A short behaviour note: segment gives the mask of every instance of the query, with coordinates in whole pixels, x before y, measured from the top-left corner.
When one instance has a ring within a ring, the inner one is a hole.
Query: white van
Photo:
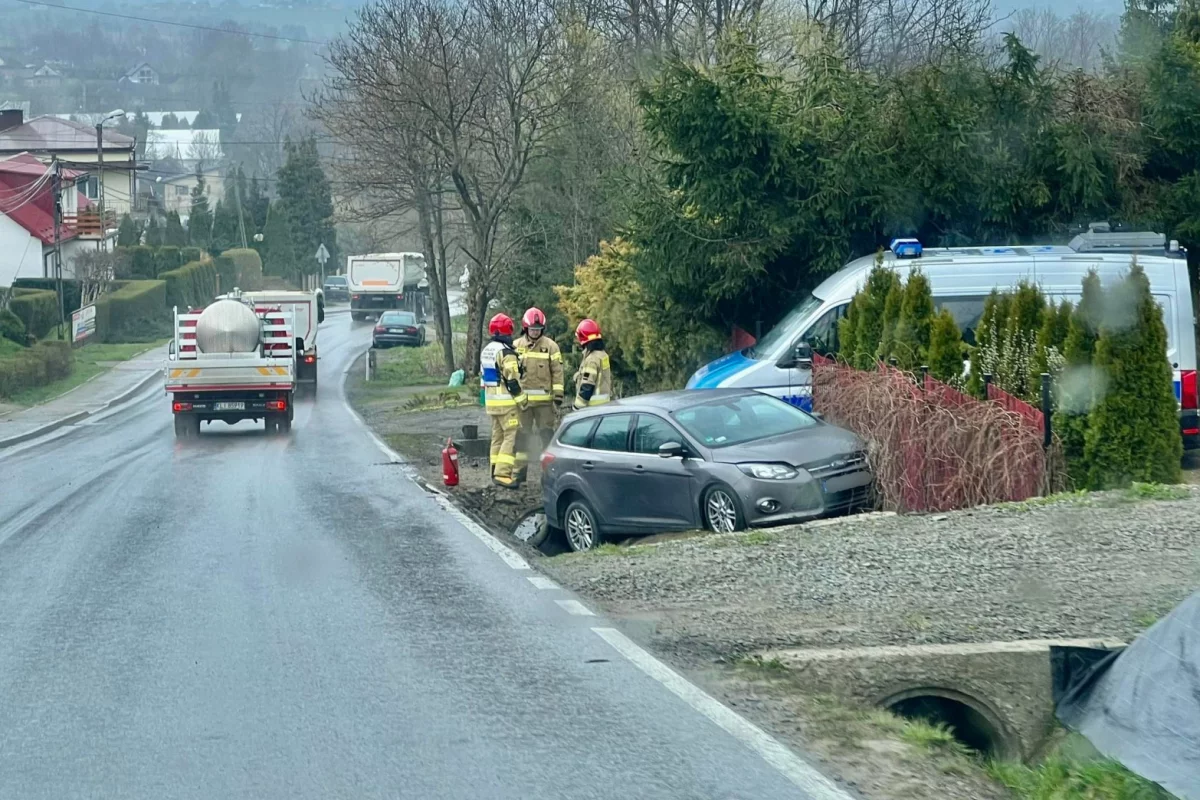
[[[1063,299],[1079,302],[1083,277],[1093,268],[1107,287],[1128,271],[1133,253],[1149,279],[1151,291],[1163,310],[1176,396],[1180,403],[1181,428],[1186,449],[1200,448],[1200,420],[1197,409],[1196,347],[1192,299],[1184,250],[1174,241],[1167,243],[1163,234],[1143,232],[1107,232],[1107,226],[1095,224],[1089,232],[1075,237],[1068,246],[1031,246],[923,249],[917,240],[897,240],[884,255],[884,263],[904,278],[914,264],[928,277],[936,308],[949,308],[968,342],[974,344],[974,332],[982,315],[984,302],[993,289],[1013,290],[1022,279],[1037,285],[1055,305]],[[810,371],[797,365],[796,345],[808,344],[815,352],[828,355],[838,352],[837,323],[875,264],[874,255],[855,260],[824,281],[755,345],[715,360],[693,373],[686,388],[753,388],[782,398],[806,410],[811,410]]]

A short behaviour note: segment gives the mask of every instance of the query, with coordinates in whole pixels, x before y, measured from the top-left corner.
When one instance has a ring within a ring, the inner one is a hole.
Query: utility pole
[[[54,207],[53,226],[54,261],[56,289],[59,313],[59,340],[63,339],[65,335],[65,309],[62,279],[60,230],[62,217],[61,165],[55,155],[52,159],[52,186]]]
[[[98,246],[98,250],[105,250],[107,245],[106,236],[106,226],[104,216],[104,186],[103,163],[103,141],[102,137],[103,125],[103,120],[95,124],[97,150],[98,180],[97,190],[101,237]]]

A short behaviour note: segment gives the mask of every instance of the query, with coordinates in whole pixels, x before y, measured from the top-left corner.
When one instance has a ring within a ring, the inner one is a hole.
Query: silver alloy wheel
[[[571,509],[568,513],[566,523],[566,532],[570,543],[573,550],[580,552],[591,549],[594,543],[594,533],[592,521],[583,509],[577,507]]]
[[[706,504],[706,516],[710,528],[719,533],[730,533],[735,531],[737,526],[737,513],[736,506],[732,498],[723,489],[715,489],[710,492]]]

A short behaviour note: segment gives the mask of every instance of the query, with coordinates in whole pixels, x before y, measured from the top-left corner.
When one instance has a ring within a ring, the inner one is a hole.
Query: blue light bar
[[[889,248],[898,259],[908,259],[921,257],[923,250],[921,243],[916,238],[910,238],[904,239],[899,238],[892,240]]]

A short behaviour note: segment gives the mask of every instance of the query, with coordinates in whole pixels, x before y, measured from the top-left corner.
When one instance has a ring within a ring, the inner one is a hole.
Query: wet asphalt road
[[[290,438],[267,438],[258,424],[206,427],[199,442],[175,442],[166,398],[156,390],[118,414],[74,427],[55,439],[0,453],[0,798],[619,798],[803,798],[807,796],[753,752],[633,666],[591,630],[604,619],[569,615],[553,601],[566,594],[534,588],[524,571],[511,569],[386,460],[342,403],[341,372],[369,341],[369,328],[332,313],[321,332],[321,395],[299,405]]]

